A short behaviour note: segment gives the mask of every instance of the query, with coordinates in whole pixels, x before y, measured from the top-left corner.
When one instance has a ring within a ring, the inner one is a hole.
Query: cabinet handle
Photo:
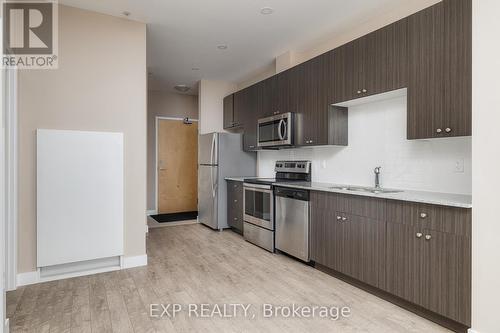
[[[427,217],[427,213],[422,212],[421,214],[420,212],[420,218],[425,219]]]
[[[424,235],[423,234],[419,232],[419,233],[416,234],[417,239],[418,238],[420,238]]]
[[[426,240],[430,240],[431,239],[431,235],[426,235],[425,238]]]
[[[237,203],[239,201],[236,199],[235,198],[234,203]]]
[[[436,133],[442,133],[442,129],[441,128],[437,128],[436,131]]]
[[[362,92],[365,93],[368,91],[365,89],[363,89]]]
[[[312,144],[313,142],[313,140],[309,140],[309,143]]]
[[[234,218],[234,221],[237,221],[238,219],[239,218]]]
[[[235,188],[237,188],[239,186],[235,184],[235,185],[232,186]]]
[[[252,149],[256,147],[252,145],[248,147]]]
[[[347,217],[342,217],[342,221],[347,221]]]
[[[448,128],[445,129],[446,134],[447,133],[449,133],[453,130],[452,129],[448,127]]]
[[[359,90],[358,89],[357,94],[361,94],[361,90]]]
[[[337,216],[336,218],[337,220],[341,220],[343,218],[341,216]]]

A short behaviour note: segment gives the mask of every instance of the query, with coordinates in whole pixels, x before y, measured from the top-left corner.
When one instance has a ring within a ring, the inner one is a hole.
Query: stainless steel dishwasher
[[[310,214],[309,191],[305,190],[280,187],[275,187],[275,201],[276,205],[275,210],[276,236],[276,249],[309,263],[309,224]]]

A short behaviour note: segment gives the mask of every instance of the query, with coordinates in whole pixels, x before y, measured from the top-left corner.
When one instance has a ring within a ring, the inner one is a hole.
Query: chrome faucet
[[[375,177],[375,188],[380,188],[380,177],[381,167],[379,166],[374,169]]]

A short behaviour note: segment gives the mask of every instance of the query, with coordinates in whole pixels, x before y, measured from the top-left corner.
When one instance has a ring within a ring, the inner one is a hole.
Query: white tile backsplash
[[[274,176],[274,161],[279,160],[311,160],[313,164],[313,181],[369,186],[373,186],[374,180],[373,168],[382,165],[381,182],[382,186],[387,187],[450,193],[471,194],[471,138],[467,137],[424,140],[406,140],[406,97],[407,96],[356,106],[349,108],[349,145],[345,147],[324,147],[275,151],[259,151],[258,156],[258,164],[259,176],[268,177]],[[463,172],[456,172],[456,163],[463,165]]]

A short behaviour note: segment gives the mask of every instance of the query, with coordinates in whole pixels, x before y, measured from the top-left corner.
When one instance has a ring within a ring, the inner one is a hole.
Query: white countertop
[[[284,183],[280,182],[272,185],[278,185],[284,187],[303,189],[309,190],[329,192],[372,197],[388,199],[421,203],[455,207],[462,208],[472,208],[472,196],[468,195],[445,193],[432,192],[398,189],[404,192],[390,193],[376,193],[357,191],[344,190],[334,187],[340,187],[347,186],[343,184],[321,183],[315,182],[310,183],[306,182],[298,182]],[[226,180],[241,181],[242,183],[245,179],[252,178],[258,178],[256,177],[227,177]]]

